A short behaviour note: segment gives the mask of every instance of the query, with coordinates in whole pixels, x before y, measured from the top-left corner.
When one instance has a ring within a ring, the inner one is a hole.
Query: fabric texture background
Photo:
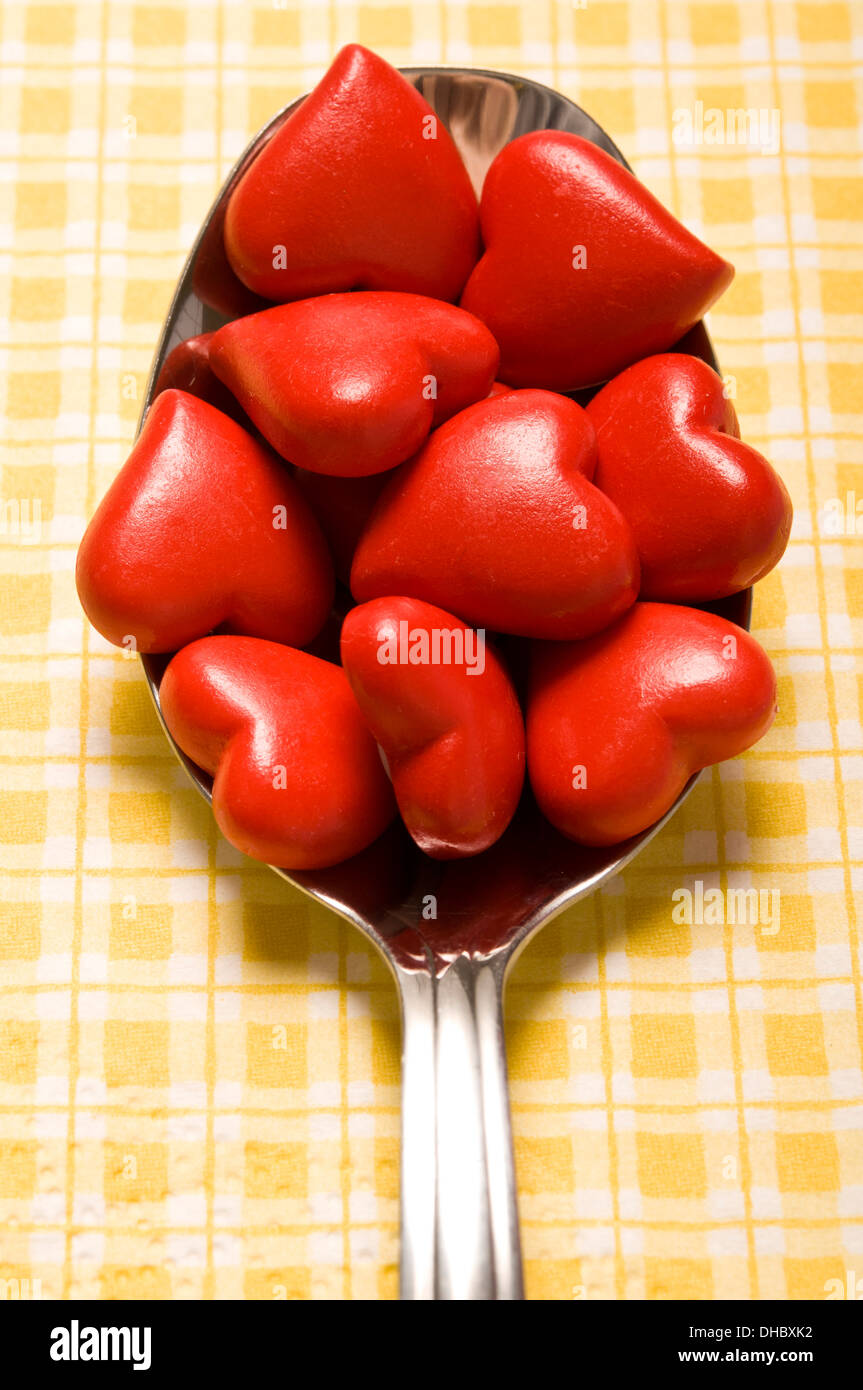
[[[72,583],[77,539],[129,448],[157,335],[186,252],[219,183],[252,132],[317,79],[340,44],[358,39],[397,64],[465,64],[521,72],[571,95],[607,128],[648,186],[738,269],[709,325],[747,437],[778,465],[794,497],[795,531],[782,567],[757,589],[753,627],[778,667],[782,705],[775,728],[751,754],[706,775],[671,824],[615,883],[544,930],[511,975],[507,1030],[528,1295],[537,1298],[824,1298],[826,1282],[863,1269],[863,1077],[859,893],[863,879],[863,686],[856,658],[863,634],[863,480],[862,5],[743,2],[356,3],[10,3],[2,10],[0,108],[0,409],[3,415],[0,640],[0,1278],[36,1281],[43,1297],[378,1299],[396,1295],[399,1036],[395,994],[386,970],[358,933],[228,847],[164,743],[138,667],[86,627]],[[779,892],[780,924],[675,922],[673,893],[698,885]],[[780,148],[674,141],[677,121],[707,111],[780,110]]]

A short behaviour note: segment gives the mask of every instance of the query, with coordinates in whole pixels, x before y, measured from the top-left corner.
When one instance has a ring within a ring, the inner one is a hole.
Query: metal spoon
[[[440,864],[425,858],[398,826],[362,854],[335,869],[278,874],[355,924],[377,947],[393,971],[400,998],[402,1019],[401,1298],[409,1300],[515,1300],[524,1298],[502,1016],[505,973],[531,936],[556,914],[614,876],[663,825],[668,816],[642,834],[612,849],[590,850],[569,843],[541,818],[527,792],[514,822],[498,844],[476,859]],[[613,142],[585,112],[556,92],[521,77],[475,70],[410,68],[403,71],[450,129],[478,190],[491,160],[508,140],[533,129],[556,128],[586,137],[625,164]],[[229,176],[205,222],[181,276],[163,329],[141,417],[152,402],[156,378],[167,354],[184,339],[219,326],[226,317],[204,302],[202,284],[219,274],[221,230],[227,198],[244,168],[298,103],[288,106],[253,140]],[[707,335],[700,325],[678,346],[716,365]],[[743,627],[750,625],[750,591],[726,602],[720,611]],[[159,682],[168,658],[144,657],[143,662],[151,694],[159,710]],[[165,732],[200,792],[210,799],[211,780],[183,755]],[[692,788],[694,777],[678,798],[678,806]]]

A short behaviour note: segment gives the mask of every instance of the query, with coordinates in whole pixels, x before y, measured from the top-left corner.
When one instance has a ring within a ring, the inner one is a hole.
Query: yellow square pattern
[[[615,883],[550,926],[518,961],[508,990],[507,1033],[527,1285],[531,1298],[819,1298],[863,1258],[863,1116],[860,895],[863,884],[863,541],[863,105],[855,59],[863,45],[863,11],[856,3],[720,0],[411,0],[119,3],[7,3],[2,43],[15,56],[1,86],[0,275],[3,529],[0,548],[0,1276],[39,1279],[46,1298],[380,1299],[397,1293],[399,1019],[388,974],[357,933],[224,845],[167,749],[134,664],[87,630],[73,590],[74,551],[86,520],[128,451],[159,327],[191,239],[232,160],[275,108],[310,88],[340,44],[359,39],[396,63],[470,65],[516,71],[567,92],[605,125],[651,189],[738,267],[737,281],[712,316],[712,331],[746,436],[781,469],[796,503],[795,531],[783,566],[758,589],[753,626],[777,664],[782,711],[768,738],[747,757],[706,775],[672,823]],[[673,135],[682,112],[779,121],[775,141],[682,142]],[[675,915],[673,894],[719,890],[742,905],[734,922]]]

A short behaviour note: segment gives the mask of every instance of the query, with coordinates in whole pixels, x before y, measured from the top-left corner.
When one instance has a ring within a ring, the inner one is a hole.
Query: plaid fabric
[[[221,179],[250,134],[278,107],[313,84],[340,43],[358,38],[397,63],[471,64],[520,71],[571,94],[607,127],[650,187],[739,268],[736,282],[711,319],[746,436],[781,467],[797,507],[794,537],[783,565],[757,591],[754,628],[779,667],[782,709],[777,725],[757,751],[706,776],[670,826],[613,885],[545,929],[515,967],[508,995],[508,1037],[528,1291],[533,1298],[825,1297],[829,1281],[863,1269],[863,1102],[860,932],[854,903],[863,879],[863,683],[854,657],[863,636],[863,529],[855,504],[863,458],[863,164],[860,144],[863,11],[851,3],[603,3],[238,3],[6,3],[0,31],[0,275],[2,455],[0,738],[0,1278],[34,1281],[44,1297],[380,1298],[396,1293],[399,1024],[389,976],[358,934],[226,846],[165,745],[136,665],[105,645],[84,623],[72,585],[75,547],[87,517],[127,453],[159,327],[188,245]],[[681,922],[680,901],[717,887],[780,893],[781,921]],[[778,150],[728,140],[735,111],[781,112]],[[713,110],[727,120],[724,144],[703,138]]]

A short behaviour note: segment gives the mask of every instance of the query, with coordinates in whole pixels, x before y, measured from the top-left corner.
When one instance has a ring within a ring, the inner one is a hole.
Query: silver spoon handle
[[[515,1300],[524,1298],[502,1017],[503,965],[460,957],[440,976],[400,974],[403,1014],[401,1201],[401,1297],[405,1300]]]

